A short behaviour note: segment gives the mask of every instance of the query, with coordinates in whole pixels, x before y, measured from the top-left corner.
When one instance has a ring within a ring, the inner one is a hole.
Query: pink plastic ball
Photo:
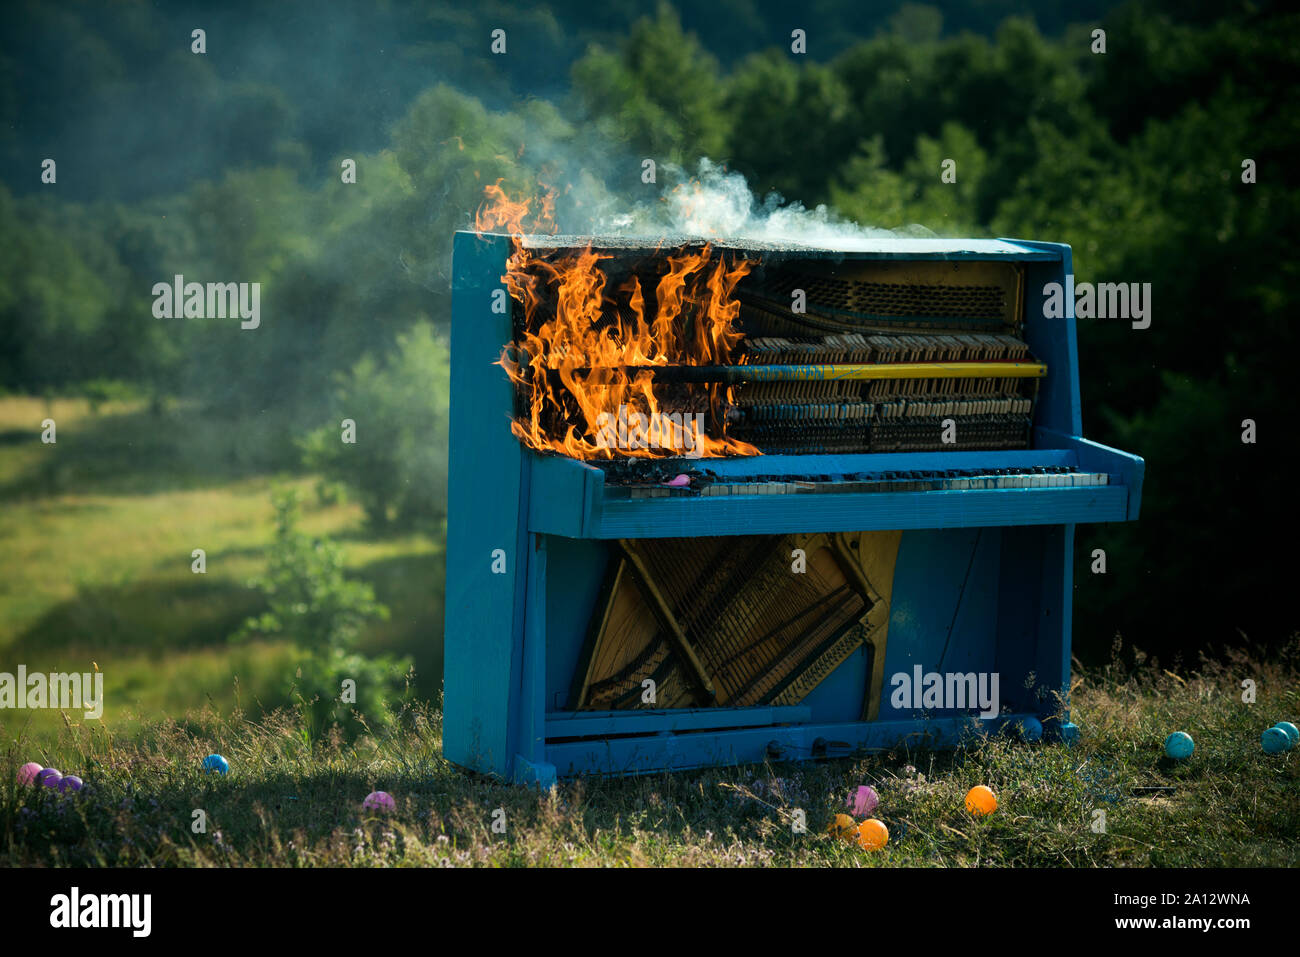
[[[383,791],[371,792],[363,801],[363,809],[368,810],[376,810],[391,811],[395,809],[395,802],[391,795]]]
[[[36,777],[42,769],[41,765],[35,762],[28,762],[20,767],[17,773],[17,781],[20,786],[25,786],[31,784],[35,781]]]
[[[877,793],[871,786],[860,785],[849,795],[848,805],[856,816],[870,815],[879,803],[879,797]]]

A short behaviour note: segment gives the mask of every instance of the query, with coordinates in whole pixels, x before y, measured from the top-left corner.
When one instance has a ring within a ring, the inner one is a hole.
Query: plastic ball
[[[844,840],[853,840],[856,830],[856,823],[850,815],[846,814],[837,814],[832,823],[828,829],[828,833]]]
[[[1181,731],[1170,734],[1165,742],[1165,752],[1171,759],[1180,760],[1185,759],[1191,756],[1195,747],[1194,742],[1190,735]]]
[[[17,774],[17,781],[20,786],[25,786],[33,783],[42,769],[41,765],[35,762],[28,762],[19,768]]]
[[[229,763],[224,757],[218,754],[210,754],[204,760],[202,766],[205,773],[217,773],[224,775],[228,773],[229,769]]]
[[[363,802],[363,809],[368,810],[376,810],[391,811],[395,809],[395,802],[391,795],[383,791],[374,791],[367,795]]]
[[[1289,737],[1283,729],[1273,727],[1264,731],[1261,736],[1261,744],[1265,753],[1274,754],[1289,750],[1292,745]]]
[[[978,785],[970,789],[965,796],[965,806],[968,812],[975,815],[983,816],[991,814],[998,808],[997,800],[993,791],[986,786]]]
[[[863,816],[868,815],[879,805],[879,796],[872,786],[861,785],[853,790],[848,799],[848,805],[855,816]]]
[[[1273,727],[1283,730],[1287,735],[1293,746],[1300,744],[1300,730],[1294,723],[1283,721],[1279,721]]]
[[[83,786],[83,782],[79,776],[70,774],[65,776],[59,781],[58,786],[60,793],[63,793],[80,791]]]
[[[883,822],[874,818],[870,818],[857,827],[857,840],[860,847],[869,850],[880,850],[888,843],[889,837],[888,829]]]
[[[36,776],[35,781],[36,784],[54,789],[58,788],[60,782],[63,776],[57,769],[51,768],[42,769]]]
[[[1040,741],[1043,735],[1043,727],[1041,721],[1036,718],[1031,716],[1023,719],[1017,723],[1016,730],[1021,740],[1028,743],[1032,743]]]

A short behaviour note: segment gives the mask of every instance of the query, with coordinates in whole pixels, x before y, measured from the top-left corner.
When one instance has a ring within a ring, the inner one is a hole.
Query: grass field
[[[8,727],[0,729],[9,745],[0,772],[6,784],[0,804],[0,865],[261,865],[294,866],[558,865],[1115,866],[1300,866],[1300,751],[1270,757],[1259,749],[1260,730],[1300,710],[1295,651],[1284,662],[1207,665],[1200,674],[1102,672],[1076,677],[1074,718],[1083,724],[1083,738],[1071,748],[988,740],[962,753],[908,751],[808,765],[757,766],[630,778],[570,780],[543,794],[458,772],[441,757],[438,713],[416,704],[402,709],[392,733],[347,744],[310,742],[292,711],[254,720],[208,713],[146,726],[129,743],[73,720],[49,746],[28,745]],[[880,853],[849,846],[824,834],[853,785],[874,784],[883,799],[876,815],[889,827],[891,843]],[[14,770],[27,759],[81,774],[87,787],[75,797],[14,784]],[[994,788],[1000,808],[988,818],[975,819],[963,809],[963,794],[976,783]],[[1162,741],[1173,728],[1189,731],[1198,743],[1194,756],[1176,765],[1163,756]],[[375,788],[391,792],[398,806],[392,814],[361,810],[364,796]],[[201,775],[201,758],[215,750],[232,761],[227,777]],[[1258,701],[1244,705],[1238,685],[1245,676],[1258,683]],[[1139,796],[1134,787],[1172,786],[1155,797]],[[206,812],[206,832],[192,831],[195,809]],[[1105,833],[1093,832],[1096,809],[1106,812]],[[806,834],[792,828],[797,810],[807,819]]]
[[[85,400],[45,400],[0,398],[0,671],[13,672],[19,662],[32,671],[103,671],[113,731],[127,735],[140,721],[189,712],[211,702],[222,712],[235,707],[236,680],[244,707],[287,705],[298,659],[294,648],[272,642],[232,647],[227,639],[262,602],[247,581],[262,568],[273,531],[270,491],[276,481],[296,486],[304,492],[303,530],[344,543],[351,572],[371,582],[393,615],[368,631],[363,650],[412,656],[425,695],[436,694],[441,670],[439,597],[430,584],[443,576],[439,546],[418,535],[375,537],[366,531],[358,505],[320,503],[314,493],[315,479],[296,471],[297,452],[274,427],[255,422],[223,422],[175,408],[152,413],[141,403],[111,402],[94,411]],[[31,736],[51,735],[63,724],[57,713],[23,712]],[[42,444],[39,424],[47,417],[56,420],[57,443]],[[190,570],[196,547],[206,551],[206,574]]]
[[[102,722],[59,711],[0,711],[0,865],[798,865],[893,866],[1299,865],[1300,861],[1300,751],[1266,757],[1258,744],[1263,728],[1300,714],[1300,646],[1262,662],[1240,657],[1177,676],[1149,665],[1131,672],[1118,665],[1075,677],[1073,716],[1085,732],[1073,749],[990,740],[959,754],[908,751],[814,764],[712,770],[618,780],[584,779],[542,794],[463,774],[442,760],[436,702],[441,609],[431,584],[443,577],[439,547],[422,536],[377,537],[366,531],[358,507],[317,501],[313,477],[295,471],[292,445],[266,423],[212,421],[184,409],[0,398],[0,670],[103,671],[108,706]],[[272,533],[270,489],[279,480],[306,492],[303,528],[345,543],[351,572],[372,582],[393,616],[369,630],[364,650],[412,655],[418,678],[390,731],[350,742],[313,740],[290,705],[298,650],[278,642],[231,646],[226,639],[260,604],[247,579],[261,568]],[[824,833],[852,786],[875,785],[892,841],[880,854],[849,847]],[[75,797],[15,785],[15,769],[29,760],[82,776],[87,788]],[[1001,808],[988,819],[973,819],[962,808],[964,791],[979,782],[995,788]],[[1162,755],[1164,736],[1180,728],[1198,741],[1195,756],[1176,766]],[[361,801],[374,788],[398,799],[391,816],[361,811]],[[199,762],[213,750],[231,759],[229,777],[203,777]],[[41,445],[38,426],[46,416],[57,419],[58,444]],[[191,573],[192,549],[207,550],[207,574]],[[1241,682],[1250,677],[1259,688],[1255,704],[1241,702]],[[206,813],[207,831],[192,830],[196,808]],[[1104,834],[1092,831],[1098,809],[1107,814]],[[795,833],[796,811],[806,818],[807,833]]]

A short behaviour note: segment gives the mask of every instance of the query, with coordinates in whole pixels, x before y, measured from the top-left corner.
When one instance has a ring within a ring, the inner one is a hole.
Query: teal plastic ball
[[[1261,736],[1261,744],[1265,753],[1276,754],[1289,750],[1292,745],[1289,737],[1283,729],[1273,727],[1264,731]]]
[[[1166,740],[1165,745],[1166,754],[1171,758],[1177,760],[1185,759],[1191,756],[1195,747],[1194,742],[1190,735],[1181,731],[1170,734]]]
[[[1290,740],[1293,747],[1300,743],[1300,730],[1294,723],[1283,721],[1279,721],[1273,727],[1283,730],[1287,735]]]

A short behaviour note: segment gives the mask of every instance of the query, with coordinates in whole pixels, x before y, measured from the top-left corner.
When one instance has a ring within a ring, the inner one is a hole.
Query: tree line
[[[260,80],[234,84],[183,47],[136,69],[129,44],[157,44],[138,5],[118,23],[77,4],[61,14],[23,7],[34,36],[67,47],[38,95],[29,56],[5,45],[6,112],[31,97],[80,112],[40,125],[26,112],[0,142],[0,390],[41,394],[122,392],[190,400],[215,417],[274,420],[311,464],[361,488],[373,521],[417,521],[438,535],[443,455],[451,233],[466,226],[487,182],[567,181],[611,203],[654,198],[639,179],[641,157],[688,166],[707,156],[745,174],[757,194],[823,204],[864,225],[1070,242],[1079,282],[1151,283],[1151,327],[1138,331],[1125,322],[1080,321],[1080,359],[1086,435],[1145,456],[1149,470],[1140,523],[1080,531],[1075,625],[1083,653],[1104,653],[1114,632],[1167,655],[1240,640],[1278,641],[1297,626],[1287,596],[1285,563],[1269,559],[1293,527],[1287,506],[1296,264],[1288,255],[1299,218],[1288,163],[1300,141],[1295,85],[1300,19],[1277,4],[1123,3],[1074,22],[1055,5],[1053,33],[1023,14],[984,23],[968,4],[953,7],[957,31],[937,8],[903,3],[869,34],[849,35],[840,14],[833,47],[801,57],[757,26],[780,19],[761,4],[723,3],[714,17],[665,4],[638,20],[631,5],[617,5],[597,27],[578,26],[578,4],[535,8],[510,37],[521,59],[509,69],[459,48],[442,70],[404,67],[386,90],[367,88],[363,49],[342,54],[324,92],[356,91],[339,112],[353,145],[331,135],[326,115],[284,63]],[[261,282],[262,327],[242,332],[234,320],[153,319],[150,289],[180,273],[203,281]],[[391,488],[366,488],[319,433],[371,408],[386,421],[392,468],[363,470]],[[142,110],[158,105],[153,140],[124,124],[117,138],[132,145],[133,155],[76,148],[75,123],[92,146],[109,138],[94,113],[122,114],[124,88]],[[42,136],[62,146],[57,184],[38,184]],[[439,5],[427,17],[446,31],[478,26]],[[1085,557],[1100,546],[1109,554],[1106,575],[1091,575]],[[410,62],[434,68],[438,52],[416,44]],[[939,178],[947,159],[956,160],[956,183]],[[346,159],[356,163],[355,184],[339,175]],[[1242,442],[1246,419],[1256,425],[1255,443]],[[526,54],[531,32],[546,55]]]

